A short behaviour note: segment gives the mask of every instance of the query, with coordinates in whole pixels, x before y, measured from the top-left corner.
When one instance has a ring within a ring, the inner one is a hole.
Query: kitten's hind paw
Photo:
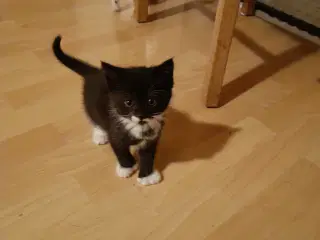
[[[105,130],[104,130],[100,127],[99,126],[95,126],[93,129],[92,138],[93,143],[97,145],[102,145],[107,143],[108,141],[108,135]]]
[[[145,186],[150,185],[156,184],[160,182],[161,181],[161,177],[160,173],[156,170],[154,170],[153,173],[148,176],[142,178],[138,178],[137,180],[140,184]]]
[[[136,163],[132,168],[126,168],[122,167],[119,163],[116,168],[116,172],[117,176],[118,176],[122,178],[127,178],[129,177],[137,170],[138,166]]]

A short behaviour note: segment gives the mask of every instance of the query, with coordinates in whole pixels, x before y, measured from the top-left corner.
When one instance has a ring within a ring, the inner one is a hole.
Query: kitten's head
[[[107,63],[102,62],[102,67],[106,76],[110,99],[114,108],[128,130],[130,129],[140,133],[132,134],[139,138],[149,137],[146,135],[153,135],[159,131],[162,120],[162,114],[168,106],[172,95],[173,81],[173,76],[174,64],[172,59],[170,59],[157,66],[147,67],[123,68],[114,66]]]

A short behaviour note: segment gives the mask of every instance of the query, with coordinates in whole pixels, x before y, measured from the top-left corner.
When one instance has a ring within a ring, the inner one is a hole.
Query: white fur
[[[158,134],[161,128],[161,121],[163,120],[163,116],[161,115],[156,115],[151,118],[143,119],[147,122],[146,123],[145,125],[140,125],[139,123],[140,119],[136,116],[132,116],[131,119],[123,117],[120,117],[120,120],[124,126],[130,133],[132,136],[138,139],[143,139],[143,133],[144,131],[148,131],[149,128],[153,129],[155,133],[152,137],[148,137],[144,138],[147,140],[151,140],[157,137]]]
[[[111,0],[112,7],[113,11],[116,11],[117,12],[121,10],[120,7],[120,0]]]
[[[145,186],[150,185],[156,184],[160,182],[161,181],[161,177],[160,173],[156,170],[154,170],[153,173],[146,177],[140,178],[137,179],[137,180],[140,184]]]
[[[99,145],[106,144],[108,141],[108,135],[106,131],[100,127],[99,126],[95,126],[93,129],[92,138],[93,143],[97,144],[95,145]]]
[[[157,114],[159,115],[155,115],[152,117],[159,121],[163,121],[164,120],[164,116],[161,114]]]
[[[156,134],[156,136],[159,132],[161,128],[161,123],[158,119],[154,118],[148,118],[150,119],[146,119],[146,121],[148,125],[151,129],[153,129]]]
[[[139,117],[133,116],[131,118],[132,122],[137,123],[139,123],[140,119]]]
[[[131,146],[133,151],[138,152],[140,149],[145,148],[145,147],[147,143],[147,141],[145,140],[143,140],[138,143],[139,144],[133,145]]]
[[[135,165],[131,168],[125,168],[120,166],[120,164],[117,164],[116,171],[116,173],[119,177],[123,178],[127,178],[129,177],[137,170],[138,166],[137,164]]]

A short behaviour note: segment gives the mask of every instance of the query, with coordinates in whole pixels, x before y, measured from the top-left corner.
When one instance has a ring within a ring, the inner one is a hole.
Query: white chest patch
[[[120,121],[121,121],[125,128],[131,135],[137,139],[146,140],[150,140],[155,139],[158,135],[160,131],[162,124],[160,123],[164,120],[162,115],[157,115],[150,118],[144,119],[144,123],[140,125],[140,120],[138,117],[132,116],[131,119],[123,117],[120,117]]]

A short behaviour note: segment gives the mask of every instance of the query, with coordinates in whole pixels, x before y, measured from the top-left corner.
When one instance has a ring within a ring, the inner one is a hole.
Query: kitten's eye
[[[152,99],[153,98],[149,98],[148,101],[148,103],[149,105],[154,107],[154,105],[155,107],[157,103],[156,100]]]
[[[124,103],[126,107],[132,107],[133,105],[133,101],[131,100],[125,100]]]

